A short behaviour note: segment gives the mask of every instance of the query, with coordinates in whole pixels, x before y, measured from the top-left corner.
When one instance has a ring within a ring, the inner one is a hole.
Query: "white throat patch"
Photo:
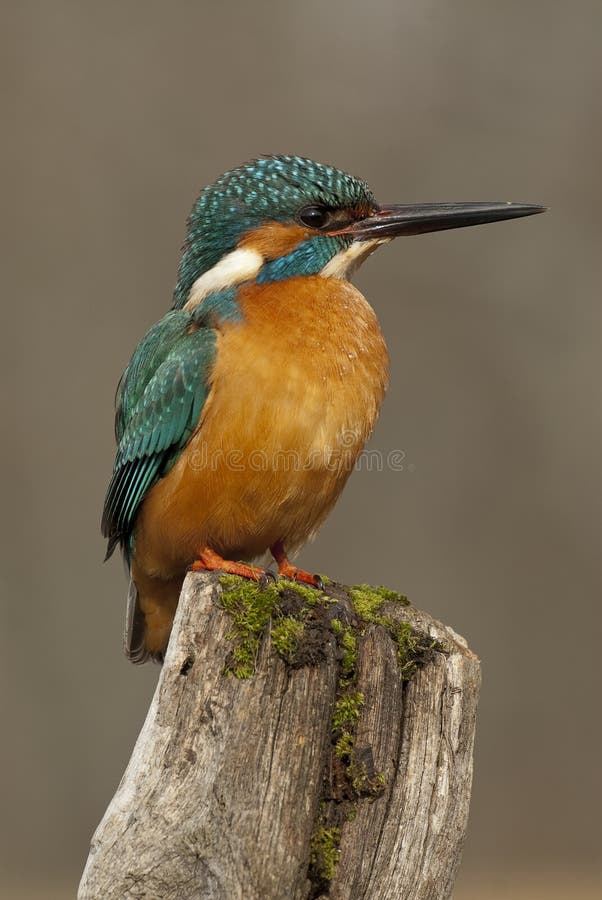
[[[375,250],[380,246],[390,242],[391,238],[360,241],[354,241],[346,248],[338,252],[323,268],[320,272],[321,276],[326,278],[331,277],[342,279],[348,278],[365,260]]]
[[[257,250],[247,247],[236,249],[220,259],[212,268],[197,278],[190,289],[188,299],[183,308],[189,312],[193,309],[208,295],[254,278],[264,264],[264,257]]]

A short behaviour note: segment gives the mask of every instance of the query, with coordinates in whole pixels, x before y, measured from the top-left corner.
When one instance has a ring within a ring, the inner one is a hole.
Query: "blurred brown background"
[[[303,565],[348,582],[369,581],[396,587],[464,634],[482,659],[484,672],[470,829],[456,898],[587,897],[600,890],[600,500],[601,74],[602,6],[598,0],[455,0],[214,3],[20,1],[3,7],[2,248],[4,252],[2,445],[4,485],[2,592],[2,887],[6,897],[72,897],[90,837],[123,771],[157,678],[157,668],[128,665],[120,652],[126,582],[117,559],[104,566],[98,519],[113,460],[112,407],[114,387],[138,339],[169,306],[185,220],[198,189],[229,167],[261,153],[290,152],[333,163],[367,179],[381,200],[511,199],[549,204],[545,217],[399,241],[370,260],[357,279],[378,312],[392,355],[392,383],[372,447],[405,452],[405,471],[357,472],[317,542],[303,552]]]

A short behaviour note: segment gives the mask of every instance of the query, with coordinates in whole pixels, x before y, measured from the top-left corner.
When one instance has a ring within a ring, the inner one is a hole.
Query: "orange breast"
[[[373,310],[358,291],[346,281],[316,277],[295,278],[276,284],[245,286],[240,293],[244,321],[225,325],[219,336],[211,389],[198,429],[169,474],[150,491],[140,510],[135,534],[136,560],[148,573],[168,577],[186,568],[206,543],[225,557],[249,559],[263,553],[280,538],[291,550],[303,543],[320,525],[340,493],[358,455],[373,428],[386,387],[388,364],[386,348]]]

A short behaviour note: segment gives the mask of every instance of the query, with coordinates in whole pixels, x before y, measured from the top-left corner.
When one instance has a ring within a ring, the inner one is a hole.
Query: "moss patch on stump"
[[[227,635],[232,644],[226,671],[238,678],[251,678],[255,671],[260,647],[265,635],[269,632],[272,650],[293,668],[317,664],[326,657],[327,649],[335,641],[339,668],[338,688],[332,715],[331,732],[332,757],[328,775],[325,779],[320,814],[312,837],[309,876],[312,882],[312,896],[318,896],[326,890],[334,874],[339,855],[338,849],[342,825],[356,816],[358,803],[374,801],[385,790],[386,774],[375,771],[371,748],[356,749],[356,728],[364,703],[364,695],[357,689],[356,666],[358,642],[372,624],[384,628],[396,644],[400,677],[405,683],[437,652],[446,650],[427,635],[415,631],[409,623],[386,613],[385,604],[409,605],[406,597],[383,586],[358,585],[346,587],[323,578],[323,590],[283,579],[262,584],[226,574],[220,578],[222,589],[221,604],[232,616],[232,625]]]

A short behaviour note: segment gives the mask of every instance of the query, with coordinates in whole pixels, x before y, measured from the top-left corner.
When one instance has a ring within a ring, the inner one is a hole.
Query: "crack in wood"
[[[229,616],[218,604],[221,588],[216,575],[198,574],[186,578],[164,666],[149,711],[124,777],[95,835],[78,894],[79,900],[128,900],[145,897],[155,900],[307,900],[317,888],[307,880],[310,846],[325,789],[337,776],[331,729],[342,655],[326,625],[320,624],[325,649],[314,648],[294,669],[273,656],[266,638],[258,654],[256,675],[244,681],[227,675]],[[362,629],[342,587],[332,586],[342,623],[359,627],[354,688],[365,697],[354,729],[359,770],[369,780],[383,773],[383,792],[354,800],[355,818],[340,823],[340,861],[329,880],[320,882],[321,895],[332,900],[447,900],[451,893],[467,824],[476,710],[480,678],[478,660],[455,633],[419,610],[387,602],[386,621],[409,624],[417,633],[447,646],[446,654],[435,650],[406,686],[401,683],[394,641],[379,624]]]

